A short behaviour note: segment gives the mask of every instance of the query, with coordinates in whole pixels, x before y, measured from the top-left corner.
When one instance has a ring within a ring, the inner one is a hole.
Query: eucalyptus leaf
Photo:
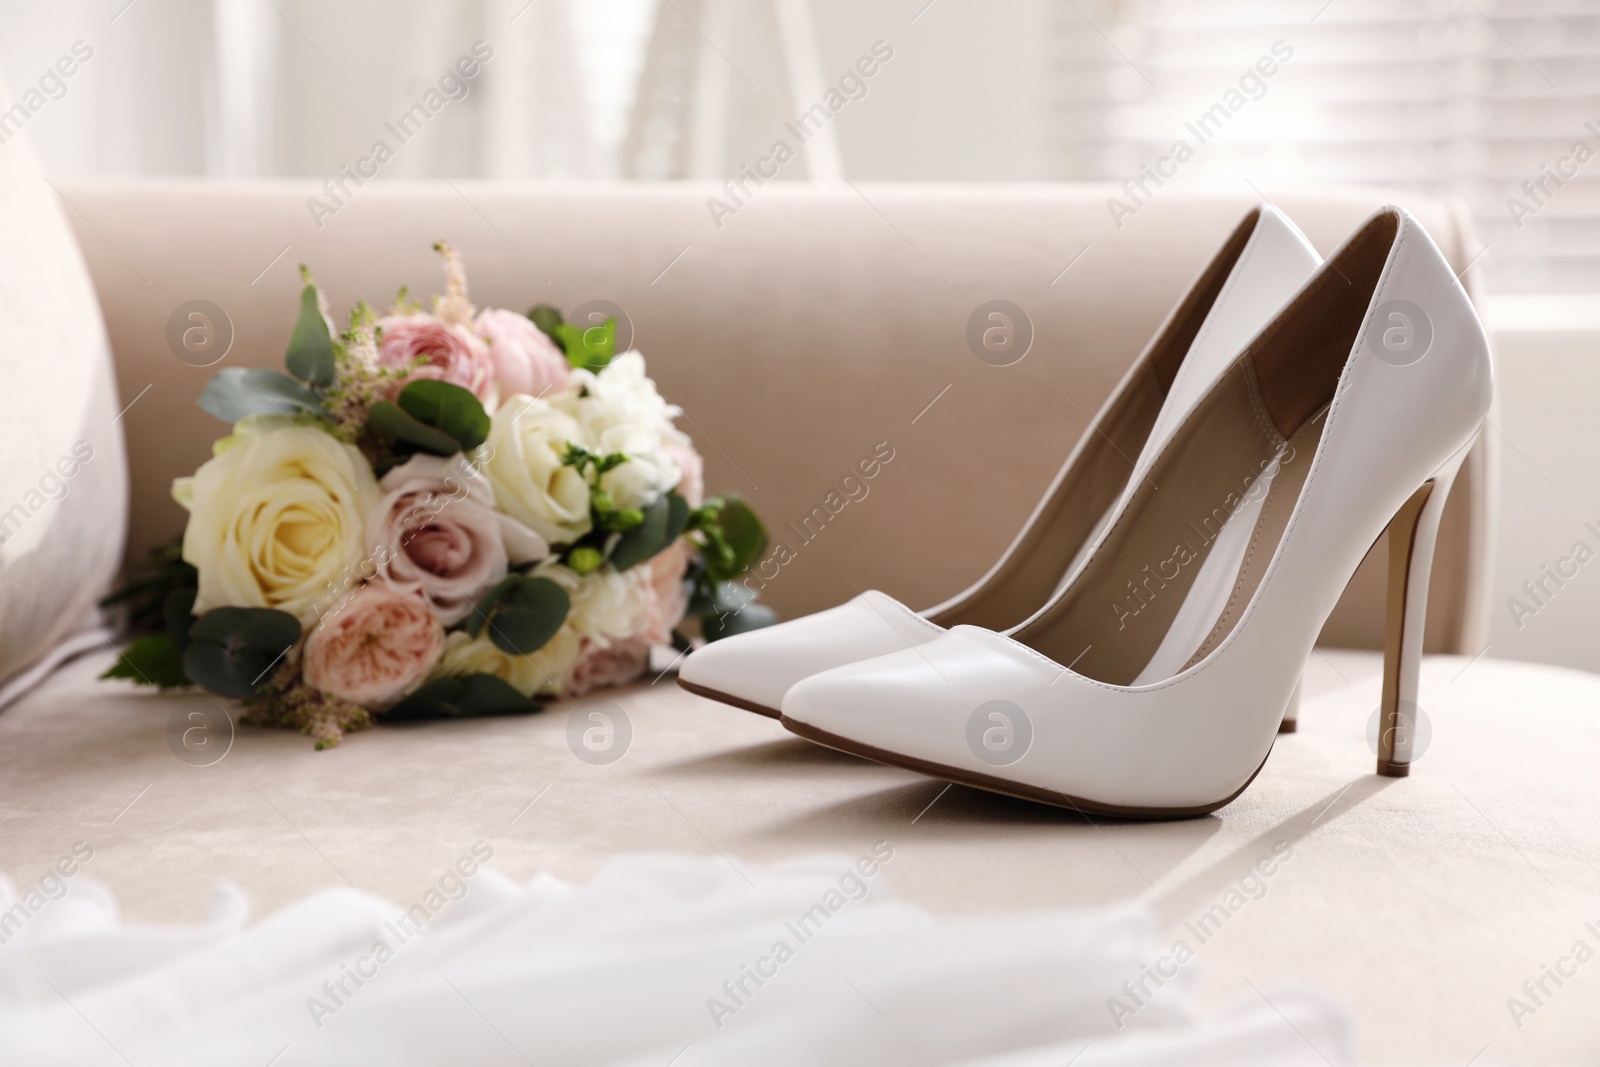
[[[283,657],[300,637],[300,623],[294,616],[275,609],[224,607],[214,609],[199,617],[189,628],[189,644],[182,654],[183,671],[194,683],[220,696],[243,699],[257,695]]]
[[[666,546],[672,508],[668,495],[663,495],[644,511],[643,521],[621,534],[611,554],[611,562],[618,571],[625,571],[650,558]]]
[[[480,635],[502,596],[505,592],[522,581],[525,576],[512,573],[503,578],[494,586],[480,597],[467,623],[466,629],[471,637],[476,638]]]
[[[765,552],[768,544],[768,535],[760,519],[744,500],[736,494],[726,494],[722,499],[716,521],[728,546],[733,550],[732,560],[708,565],[708,572],[715,581],[726,581],[736,578],[746,572]]]
[[[314,387],[325,388],[332,385],[337,377],[331,325],[323,314],[316,286],[308,281],[301,291],[299,316],[291,337],[286,358],[286,366],[291,374]]]
[[[689,617],[704,618],[738,613],[755,600],[756,594],[746,586],[735,582],[724,581],[711,584],[702,582],[697,585],[686,612]]]
[[[392,402],[380,399],[372,404],[368,412],[368,425],[375,433],[413,446],[419,450],[441,456],[453,455],[460,450],[460,443],[448,433],[425,424]]]
[[[226,368],[213,376],[204,389],[198,403],[201,408],[223,421],[232,424],[248,416],[265,414],[298,415],[310,414],[324,419],[331,418],[319,397],[305,386],[279,371],[262,368]]]
[[[173,590],[165,597],[163,603],[163,612],[166,635],[175,647],[177,654],[181,655],[190,642],[188,632],[195,620],[193,606],[198,593],[195,588]]]
[[[669,515],[666,539],[657,551],[663,550],[684,533],[691,511],[688,501],[674,490],[667,495],[669,506]]]
[[[730,611],[711,613],[702,618],[702,631],[707,643],[773,625],[779,620],[776,612],[766,605],[754,602],[752,593],[748,599],[737,594],[728,593],[729,599],[742,604]],[[723,601],[724,591],[719,587],[717,598],[719,602]],[[722,583],[727,586],[733,583]]]
[[[381,714],[382,721],[387,722],[527,713],[535,712],[541,709],[539,702],[527,697],[499,677],[476,672],[456,678],[440,678],[426,684],[396,705]]]
[[[514,655],[527,655],[539,650],[558,632],[570,611],[570,597],[566,590],[552,580],[542,577],[525,577],[504,593],[489,623],[490,640],[502,651]]]
[[[167,635],[152,635],[139,638],[122,651],[116,663],[100,676],[102,679],[123,678],[142,685],[154,685],[164,689],[182,688],[192,684],[184,671],[181,653]]]
[[[425,379],[412,382],[403,389],[398,398],[398,406],[418,421],[449,435],[458,443],[460,452],[468,452],[482,444],[488,437],[491,421],[477,397],[463,387],[445,382]]]

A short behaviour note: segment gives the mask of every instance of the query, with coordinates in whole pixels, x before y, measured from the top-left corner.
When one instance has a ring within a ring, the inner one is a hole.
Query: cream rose
[[[508,572],[508,564],[538,561],[548,555],[548,546],[540,536],[496,509],[494,494],[486,478],[459,456],[448,458],[418,454],[390,471],[379,484],[386,493],[367,518],[367,544],[377,580],[398,592],[421,597],[444,625],[458,622],[469,613],[478,595]]]
[[[524,695],[531,697],[536,695],[559,696],[565,678],[578,654],[580,641],[570,628],[563,626],[543,647],[526,656],[509,654],[495,646],[486,631],[477,638],[472,638],[462,629],[447,634],[445,650],[434,671],[435,677],[456,676],[474,673],[488,673],[505,681]]]
[[[484,447],[483,465],[501,510],[542,536],[550,544],[572,543],[591,529],[588,485],[578,470],[561,462],[569,443],[586,443],[585,433],[571,415],[538,398],[516,394],[493,415],[490,435]]]
[[[356,447],[339,442],[317,426],[277,416],[262,416],[240,421],[232,435],[214,445],[214,457],[201,466],[194,476],[174,482],[174,498],[190,511],[181,556],[198,570],[197,614],[222,606],[273,608],[295,615],[305,627],[359,581],[364,548],[364,520],[380,497],[370,466]]]
[[[417,688],[428,676],[442,654],[445,642],[443,627],[421,598],[400,593],[381,585],[367,585],[319,622],[306,641],[302,662],[303,679],[309,686],[372,710],[387,707]]]

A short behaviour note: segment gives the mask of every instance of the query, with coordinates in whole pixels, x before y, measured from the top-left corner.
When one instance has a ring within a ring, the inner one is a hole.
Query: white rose
[[[617,356],[597,374],[582,370],[573,372],[572,381],[578,387],[563,394],[553,402],[571,413],[584,432],[586,447],[601,455],[623,453],[630,459],[602,476],[600,484],[619,508],[644,508],[677,485],[682,474],[665,446],[685,439],[672,423],[682,410],[665,402],[645,373],[644,359],[639,353],[630,351]]]
[[[464,629],[447,633],[444,652],[434,670],[434,677],[457,676],[474,673],[486,673],[502,679],[527,697],[539,694],[558,696],[564,679],[578,655],[580,641],[570,628],[563,626],[543,647],[526,656],[509,654],[496,647],[485,630],[478,638],[471,638]]]
[[[317,425],[272,415],[241,420],[232,436],[216,442],[213,458],[200,467],[193,477],[175,480],[173,496],[190,511],[181,554],[199,572],[196,614],[222,606],[273,608],[295,615],[305,627],[361,580],[364,519],[381,496],[373,472],[358,449],[335,439]]]
[[[585,443],[586,438],[578,422],[546,400],[515,394],[495,412],[482,461],[500,509],[554,544],[572,543],[591,529],[588,485],[576,468],[562,464],[568,443]]]

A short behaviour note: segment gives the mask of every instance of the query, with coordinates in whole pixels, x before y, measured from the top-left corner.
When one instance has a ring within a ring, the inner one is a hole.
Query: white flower
[[[553,403],[568,411],[583,429],[585,446],[599,454],[623,453],[630,459],[602,476],[600,484],[619,508],[644,508],[677,485],[682,473],[664,446],[686,440],[672,423],[682,410],[664,401],[646,374],[642,355],[631,351],[618,355],[597,374],[582,369],[572,372],[574,388],[558,396]]]
[[[527,656],[508,654],[494,645],[487,630],[474,639],[464,629],[447,633],[444,653],[434,670],[434,677],[457,676],[474,673],[487,673],[502,679],[527,697],[541,694],[559,696],[563,681],[578,655],[580,644],[578,637],[569,627],[564,626],[542,647]]]
[[[562,464],[569,442],[582,444],[587,440],[582,428],[572,416],[544,399],[514,394],[493,416],[490,434],[479,459],[492,486],[500,509],[555,545],[574,542],[591,528],[588,485],[576,468]]]
[[[609,567],[581,576],[562,563],[546,563],[537,566],[531,573],[552,580],[568,591],[571,603],[563,630],[602,646],[634,636],[651,627],[655,598],[649,567],[640,566],[621,573]]]
[[[358,583],[364,548],[364,520],[381,495],[369,464],[355,447],[339,442],[314,423],[277,416],[262,416],[241,420],[232,436],[218,441],[211,458],[192,477],[175,481],[172,495],[190,511],[181,555],[199,571],[196,614],[224,606],[274,608],[295,615],[305,627]]]
[[[486,672],[502,679],[526,695],[562,696],[578,658],[616,647],[620,652],[636,646],[648,649],[658,616],[658,599],[650,566],[640,566],[622,573],[607,568],[582,576],[559,563],[542,563],[530,573],[553,580],[570,594],[570,608],[565,622],[547,644],[525,657],[506,653],[493,644],[488,629],[475,639],[462,630],[447,634],[445,650],[433,673],[437,677]]]

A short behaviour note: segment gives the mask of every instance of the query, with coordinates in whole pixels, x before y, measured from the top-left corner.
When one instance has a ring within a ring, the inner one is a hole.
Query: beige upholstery
[[[131,921],[202,921],[213,881],[233,879],[250,895],[255,920],[318,889],[351,885],[394,900],[413,901],[477,839],[493,843],[495,871],[523,882],[541,872],[584,880],[615,852],[673,850],[767,862],[818,850],[853,856],[886,839],[896,852],[883,874],[903,896],[945,915],[1142,900],[1158,911],[1167,945],[1186,940],[1206,1010],[1290,988],[1320,990],[1351,1013],[1363,1063],[1465,1065],[1490,1044],[1484,1064],[1593,1064],[1597,1055],[1593,961],[1518,1027],[1506,1001],[1564,956],[1600,922],[1600,840],[1597,836],[1600,677],[1555,668],[1455,656],[1424,661],[1420,698],[1437,733],[1409,779],[1378,778],[1364,731],[1379,704],[1379,654],[1330,650],[1308,664],[1300,733],[1282,736],[1251,789],[1212,817],[1167,823],[1088,822],[1067,811],[1008,799],[835,754],[789,735],[774,721],[683,693],[667,680],[604,695],[632,719],[633,746],[609,767],[579,761],[568,748],[569,706],[559,705],[540,715],[377,729],[317,754],[303,736],[246,727],[216,766],[192,767],[173,757],[165,738],[171,723],[216,706],[204,694],[163,697],[93,680],[108,658],[100,653],[73,664],[0,718],[0,868],[25,887],[81,839],[95,850],[82,875],[108,883]],[[1266,883],[1240,881],[1282,841],[1293,855]],[[702,992],[689,989],[675,1006],[708,1030]]]
[[[127,473],[106,337],[92,287],[73,236],[25,138],[15,137],[0,146],[0,409],[0,683],[39,662],[73,631],[93,633],[96,601],[106,592],[121,562],[127,495]],[[0,113],[10,105],[0,89]]]
[[[1248,187],[1227,195],[1166,192],[1117,229],[1103,204],[1110,189],[1095,186],[767,187],[718,229],[704,203],[716,189],[693,185],[564,188],[463,183],[369,185],[317,228],[305,203],[320,192],[312,183],[87,182],[63,184],[110,326],[122,392],[130,398],[151,387],[126,416],[134,492],[130,552],[136,555],[180,530],[184,515],[166,496],[172,477],[192,472],[222,428],[193,405],[211,370],[189,366],[167,349],[166,319],[179,304],[205,298],[227,310],[237,337],[223,365],[279,365],[293,322],[297,261],[310,264],[340,314],[356,299],[386,301],[402,283],[425,294],[441,282],[431,242],[446,236],[464,252],[477,302],[523,309],[538,301],[572,308],[597,297],[622,305],[663,392],[687,410],[686,426],[706,456],[708,486],[746,494],[795,555],[765,586],[764,596],[786,616],[819,609],[876,586],[916,607],[929,607],[979,577],[1009,541],[1096,408],[1186,286],[1254,200]],[[1476,462],[1453,494],[1436,571],[1429,649],[1477,652],[1484,602],[1483,465]],[[1375,190],[1284,190],[1277,202],[1325,253],[1389,195]],[[1022,362],[1001,368],[978,360],[965,342],[968,315],[989,298],[1011,299],[1031,316],[1036,340]],[[1369,561],[1323,636],[1324,643],[1381,648],[1383,574]],[[1439,203],[1405,198],[1454,263],[1464,267],[1473,253],[1455,214]],[[859,501],[845,502],[840,481],[882,441],[893,456]]]

